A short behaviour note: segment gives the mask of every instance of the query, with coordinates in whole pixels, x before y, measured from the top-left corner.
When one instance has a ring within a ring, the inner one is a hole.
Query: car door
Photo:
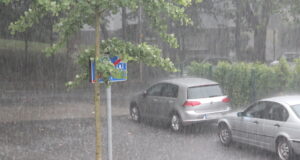
[[[266,109],[266,103],[264,102],[259,102],[254,104],[249,107],[243,112],[243,116],[239,117],[239,121],[238,121],[235,129],[237,138],[241,141],[252,145],[259,145],[259,134],[258,136],[259,131],[259,127],[263,126],[262,125],[262,119],[265,113]]]
[[[173,109],[175,105],[177,96],[178,96],[178,86],[173,84],[165,84],[162,89],[162,96],[159,98],[158,103],[159,103],[157,107],[157,112],[156,114],[162,119],[168,120],[169,116],[169,114]]]
[[[157,117],[156,112],[157,114],[157,107],[159,102],[158,101],[161,96],[161,92],[164,85],[165,84],[160,83],[155,85],[154,85],[147,90],[145,95],[141,103],[143,103],[140,105],[144,106],[142,108],[142,112],[143,112],[145,116],[155,118]]]
[[[275,102],[268,102],[268,104],[270,107],[270,108],[267,115],[262,127],[260,130],[261,134],[260,132],[261,137],[260,138],[261,145],[265,147],[263,148],[267,148],[274,149],[274,143],[277,135],[280,131],[285,125],[285,123],[289,116],[288,112],[283,105],[280,104]]]

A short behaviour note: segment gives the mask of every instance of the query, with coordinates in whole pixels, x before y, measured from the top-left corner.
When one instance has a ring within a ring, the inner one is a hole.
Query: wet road
[[[132,121],[125,115],[117,115],[113,116],[113,159],[116,160],[222,160],[226,159],[235,160],[271,160],[276,159],[274,154],[254,148],[245,146],[235,145],[228,147],[224,147],[220,144],[216,135],[216,125],[213,123],[204,124],[202,127],[198,126],[188,128],[182,133],[173,133],[163,125],[156,123],[152,124],[148,122],[138,124]],[[95,139],[94,120],[91,118],[54,120],[36,121],[29,121],[13,123],[0,123],[0,160],[90,160],[95,159],[95,144],[94,146]],[[103,155],[106,157],[106,150],[104,148]],[[104,124],[104,142],[106,138]]]

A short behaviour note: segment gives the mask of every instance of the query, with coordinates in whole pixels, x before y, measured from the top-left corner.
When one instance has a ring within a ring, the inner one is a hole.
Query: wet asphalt
[[[1,93],[0,113],[1,111],[0,124],[0,160],[95,160],[95,123],[93,115],[92,92],[88,89],[86,90],[76,90],[70,93],[32,92],[7,91]],[[222,146],[218,140],[216,123],[205,123],[185,128],[184,132],[176,133],[172,132],[165,124],[148,120],[141,123],[136,123],[131,120],[128,115],[128,107],[130,95],[128,91],[124,93],[113,89],[113,93],[112,106],[113,118],[112,116],[113,146],[113,159],[116,160],[272,160],[276,159],[276,155],[272,153],[252,147],[236,144],[229,147]],[[104,108],[102,115],[103,127],[102,132],[103,136],[103,160],[107,160],[107,128]]]
[[[136,123],[129,119],[127,114],[113,116],[113,159],[116,160],[223,160],[227,159],[234,160],[273,160],[277,157],[272,153],[255,148],[242,145],[234,144],[229,147],[223,147],[219,142],[216,132],[216,123],[207,123],[186,128],[182,133],[174,133],[167,128],[166,125],[158,122],[144,121],[141,123]],[[91,160],[95,159],[95,124],[93,118],[77,118],[73,119],[47,120],[16,122],[0,123],[0,160]],[[104,117],[103,122],[103,159],[107,160],[106,149],[106,120]]]

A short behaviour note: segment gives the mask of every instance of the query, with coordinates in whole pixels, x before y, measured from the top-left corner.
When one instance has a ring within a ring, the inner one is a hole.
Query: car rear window
[[[300,117],[300,104],[292,106],[292,108],[297,115],[299,119]]]
[[[221,88],[220,89],[219,85],[209,85],[205,86],[201,86],[193,87],[188,88],[187,93],[188,91],[187,96],[187,98],[190,99],[207,98],[212,97],[223,96],[223,94]]]

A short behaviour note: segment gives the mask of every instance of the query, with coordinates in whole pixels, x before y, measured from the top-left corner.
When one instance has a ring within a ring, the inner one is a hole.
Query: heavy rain
[[[0,0],[0,160],[175,160],[221,160],[225,159],[238,160],[298,160],[300,153],[300,55],[299,43],[300,37],[300,1],[290,0],[120,0],[37,0]]]

